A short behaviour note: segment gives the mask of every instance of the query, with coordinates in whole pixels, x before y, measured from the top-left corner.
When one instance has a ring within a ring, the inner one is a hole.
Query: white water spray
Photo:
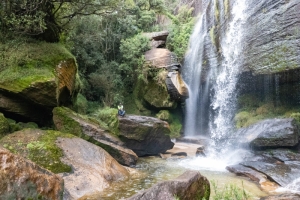
[[[229,25],[229,29],[224,38],[221,42],[221,46],[223,58],[221,64],[216,80],[214,87],[215,95],[212,103],[212,107],[215,112],[215,116],[213,118],[210,122],[211,137],[213,138],[220,139],[225,136],[232,132],[233,126],[233,119],[236,109],[236,99],[237,97],[236,86],[238,79],[238,74],[240,70],[240,64],[242,60],[243,29],[243,25],[246,19],[246,13],[245,11],[246,7],[245,0],[236,1],[232,8],[233,18]]]
[[[246,18],[245,6],[245,0],[235,2],[232,8],[232,18],[224,35],[220,36],[220,46],[218,50],[214,40],[216,39],[212,37],[214,28],[208,29],[208,22],[206,18],[206,10],[199,20],[190,39],[190,47],[185,60],[183,71],[184,78],[189,87],[190,97],[186,102],[185,131],[186,136],[208,135],[209,132],[212,139],[219,139],[225,136],[229,133],[233,126],[233,121],[236,105],[236,86],[241,59],[243,31],[243,24]],[[219,24],[225,24],[225,14],[220,13],[221,17]],[[218,62],[218,55],[221,59]],[[221,57],[217,54],[221,53]],[[216,12],[214,10],[209,12]]]

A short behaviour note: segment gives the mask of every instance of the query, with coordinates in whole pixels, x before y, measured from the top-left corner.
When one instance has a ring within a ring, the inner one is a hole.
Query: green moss
[[[262,67],[257,68],[257,66],[252,66],[250,67],[256,69],[258,75],[259,74],[263,74],[276,73],[283,72],[287,70],[290,70],[299,68],[298,64],[295,60],[287,59],[287,55],[289,57],[295,57],[298,55],[297,54],[293,47],[289,47],[281,44],[282,45],[272,48],[273,52],[269,52],[262,60]]]
[[[57,107],[52,110],[54,117],[58,119],[56,120],[61,122],[59,123],[57,123],[56,126],[59,131],[67,133],[70,133],[79,137],[82,137],[82,130],[80,124],[71,117],[69,117],[76,114],[71,110],[67,108],[63,107]]]
[[[146,86],[145,90],[144,99],[151,105],[157,108],[174,108],[178,105],[175,102],[170,99],[170,96],[166,88],[167,87],[161,87],[155,80],[151,80]]]
[[[81,114],[87,114],[88,108],[88,102],[86,98],[81,94],[79,93],[76,98],[74,105],[74,110],[77,110],[75,111]]]
[[[224,0],[225,14],[227,16],[229,16],[229,9],[230,7],[229,0]]]
[[[30,160],[43,167],[55,173],[69,172],[71,171],[71,167],[62,163],[60,159],[63,155],[62,150],[56,145],[56,141],[58,137],[66,138],[70,138],[75,137],[72,135],[50,130],[45,131],[37,129],[24,129],[24,130],[16,132],[6,136],[0,141],[0,145],[9,150],[13,153],[18,154],[25,158]]]
[[[214,8],[215,14],[214,12],[215,17],[215,19],[218,23],[220,17],[219,4],[217,0],[214,0]]]
[[[171,121],[170,117],[171,118],[170,112],[167,110],[160,110],[159,113],[156,114],[156,117],[162,120],[170,122]]]
[[[2,113],[0,113],[0,138],[1,138],[5,135],[9,133],[10,129],[9,123],[7,119],[6,119]]]
[[[215,36],[216,38],[215,33],[215,28],[217,27],[214,26],[210,28],[209,33],[212,44],[216,46],[216,39]]]
[[[173,138],[177,138],[181,136],[180,131],[181,133],[182,126],[181,122],[177,119],[173,120],[169,125],[170,125],[170,137]]]
[[[296,112],[298,113],[291,113],[289,116],[292,118],[294,118],[298,126],[300,127],[300,112]]]
[[[55,131],[48,130],[45,134],[41,135],[41,137],[37,139],[39,140],[27,144],[27,149],[29,149],[29,154],[28,158],[39,165],[53,172],[54,173],[71,172],[71,167],[61,162],[60,158],[63,157],[63,153],[61,149],[57,147],[55,143],[58,137],[70,138],[74,137],[73,135],[69,134],[63,134],[59,132]]]
[[[24,40],[19,41],[9,41],[4,44],[0,44],[0,56],[1,54],[3,59],[0,62],[0,87],[9,90],[16,92],[20,92],[34,82],[40,82],[49,81],[54,79],[54,69],[61,61],[66,60],[70,58],[74,59],[74,56],[68,51],[60,44],[55,43],[37,42],[28,42]]]

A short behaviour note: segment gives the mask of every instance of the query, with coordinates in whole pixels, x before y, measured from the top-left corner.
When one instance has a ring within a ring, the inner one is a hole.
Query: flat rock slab
[[[268,179],[266,175],[248,167],[243,166],[243,165],[238,164],[236,165],[231,165],[226,167],[227,170],[239,176],[244,176],[249,178],[253,181],[259,183],[262,189],[263,189],[266,191],[273,191],[279,187],[279,185],[269,180]]]
[[[294,194],[289,193],[285,194],[282,194],[269,196],[261,198],[260,200],[298,200],[300,199],[300,195],[298,194]]]
[[[270,163],[258,161],[248,161],[240,163],[240,164],[246,167],[252,168],[253,169],[266,175],[267,175],[268,179],[275,181],[278,184],[284,187],[285,186],[292,182],[295,178],[299,176],[300,172],[300,162],[294,161],[290,161],[283,163],[280,162],[276,163]]]

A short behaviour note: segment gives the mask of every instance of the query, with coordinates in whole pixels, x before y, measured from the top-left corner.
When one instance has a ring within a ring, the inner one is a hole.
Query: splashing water
[[[221,64],[221,69],[217,77],[216,82],[214,89],[215,93],[213,102],[212,103],[212,108],[216,113],[214,119],[210,123],[212,138],[219,139],[231,132],[233,127],[233,123],[232,123],[236,108],[236,86],[238,78],[239,67],[239,63],[241,63],[242,44],[242,40],[243,32],[242,26],[245,21],[246,16],[245,15],[245,1],[237,1],[233,7],[232,12],[234,15],[232,20],[229,25],[229,30],[221,44],[222,52],[224,57]]]
[[[186,103],[186,111],[185,134],[188,136],[193,136],[201,134],[209,133],[212,139],[217,140],[226,138],[233,128],[233,119],[236,108],[236,86],[238,78],[239,66],[242,60],[241,54],[242,52],[243,27],[246,17],[245,9],[246,7],[245,0],[235,2],[232,8],[232,18],[224,34],[220,39],[220,46],[218,51],[215,44],[213,44],[211,36],[208,32],[206,15],[204,13],[199,20],[191,37],[190,49],[185,60],[183,76],[190,89],[190,96]],[[223,13],[223,20],[219,24],[225,24],[225,16]],[[221,59],[218,60],[218,53],[222,52]],[[205,55],[209,55],[209,59],[204,60]],[[205,81],[201,80],[205,75]]]

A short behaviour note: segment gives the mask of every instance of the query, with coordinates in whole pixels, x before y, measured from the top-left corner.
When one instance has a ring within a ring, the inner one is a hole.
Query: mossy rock
[[[10,132],[10,128],[8,118],[7,120],[1,112],[0,114],[0,138],[1,138]]]
[[[1,61],[3,68],[0,68],[0,87],[12,91],[19,92],[26,88],[34,82],[46,82],[50,80],[54,79],[54,69],[60,62],[65,60],[74,59],[74,57],[62,44],[54,43],[50,43],[34,41],[30,42],[22,41],[14,41],[17,48],[13,45],[9,43],[5,44],[0,44],[0,49],[1,53],[5,59]]]
[[[143,96],[144,100],[152,106],[156,108],[174,108],[177,106],[176,102],[172,101],[165,85],[161,85],[156,82],[155,80],[150,80],[152,81],[149,81],[145,89],[145,91]]]
[[[83,135],[82,129],[79,122],[73,119],[72,117],[76,117],[76,113],[69,109],[70,108],[62,107],[55,107],[52,112],[53,112],[53,120],[57,130],[62,131],[60,132],[70,133],[74,135],[79,137],[83,137],[82,133]]]
[[[80,80],[78,74],[77,64],[75,58],[62,44],[54,43],[49,43],[38,41],[30,41],[24,40],[14,40],[5,42],[0,44],[0,53],[4,59],[0,60],[0,97],[3,102],[0,106],[0,109],[6,111],[12,116],[16,116],[25,120],[34,122],[45,125],[51,120],[51,110],[58,105],[71,106],[79,90],[80,84]]]
[[[156,117],[162,120],[170,122],[171,120],[171,116],[169,111],[167,110],[160,110],[156,115]]]
[[[12,153],[17,154],[25,158],[30,160],[54,173],[58,173],[69,172],[71,171],[71,167],[61,162],[61,157],[63,157],[63,153],[61,149],[56,145],[56,141],[58,137],[65,138],[70,138],[74,137],[73,135],[51,130],[29,129],[23,129],[23,130],[10,134],[4,137],[0,141],[0,146],[5,148],[11,151]]]

